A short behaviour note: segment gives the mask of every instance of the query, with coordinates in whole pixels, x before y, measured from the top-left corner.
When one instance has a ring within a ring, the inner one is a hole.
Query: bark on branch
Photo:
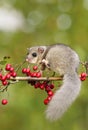
[[[50,81],[63,80],[63,77],[42,77],[38,78],[34,77],[17,77],[13,78],[11,77],[12,82],[13,81],[17,81],[15,80],[20,81]]]

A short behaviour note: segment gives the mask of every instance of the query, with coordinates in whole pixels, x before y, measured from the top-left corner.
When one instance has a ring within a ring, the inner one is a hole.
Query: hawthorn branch
[[[14,78],[12,77],[11,76],[10,80],[15,82],[16,81],[56,81],[63,80],[63,76],[55,77],[39,77],[41,78],[32,77],[28,76],[30,77],[24,77],[18,76]],[[88,74],[85,76],[88,77]],[[79,77],[80,79],[80,74]]]
[[[11,77],[11,80],[14,81],[52,81],[63,80],[63,77],[43,77],[39,78],[33,77],[14,77],[16,78]]]

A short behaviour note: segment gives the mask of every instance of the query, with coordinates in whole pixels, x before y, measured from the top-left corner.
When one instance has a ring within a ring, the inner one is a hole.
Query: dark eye
[[[33,52],[35,53],[32,53],[33,58],[34,57],[37,57],[37,53]]]

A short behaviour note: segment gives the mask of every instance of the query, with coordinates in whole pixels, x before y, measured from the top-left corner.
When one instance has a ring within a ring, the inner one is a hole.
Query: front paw
[[[46,66],[48,68],[50,68],[50,65],[48,61],[44,59],[42,60],[42,64]]]

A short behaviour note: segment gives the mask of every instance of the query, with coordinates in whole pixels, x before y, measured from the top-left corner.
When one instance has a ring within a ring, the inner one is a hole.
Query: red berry
[[[10,69],[10,72],[13,72],[14,70],[14,68],[12,66]]]
[[[17,75],[17,73],[13,71],[11,74],[12,77],[16,77]]]
[[[35,84],[34,87],[35,89],[39,87]]]
[[[41,77],[41,73],[39,72],[37,72],[36,77],[39,78]]]
[[[83,72],[82,74],[81,72],[81,77],[86,77],[87,75],[87,74]]]
[[[9,72],[6,76],[6,79],[10,79],[11,75]]]
[[[5,81],[6,80],[6,76],[2,76],[2,79],[0,80]]]
[[[86,77],[80,77],[81,82],[82,81],[86,80]]]
[[[39,88],[41,84],[42,83],[38,82],[36,83],[35,83],[34,87],[37,88]]]
[[[34,77],[36,77],[37,73],[35,72],[33,72],[31,76]]]
[[[31,72],[25,74],[28,76],[31,76]]]
[[[28,67],[26,70],[26,73],[29,73],[30,71],[30,69]]]
[[[51,90],[48,84],[45,88],[45,91],[48,92]]]
[[[41,84],[40,87],[40,89],[44,90],[45,87],[44,84]]]
[[[84,81],[86,79],[87,75],[87,74],[83,72],[82,74],[81,72],[80,79],[82,81]]]
[[[34,66],[33,69],[34,71],[38,69],[38,66]]]
[[[25,72],[27,76],[30,76],[30,72],[31,73],[29,68],[24,68],[23,71],[24,74]]]
[[[52,98],[52,96],[49,96],[47,98],[49,102]]]
[[[46,100],[45,98],[44,103],[46,106],[49,102],[49,100],[47,99]]]
[[[46,89],[47,84],[48,83],[44,81],[42,84],[43,84]]]
[[[49,96],[53,96],[53,92],[50,90],[48,93]]]
[[[22,71],[22,73],[26,73],[27,72],[27,68],[23,68]]]
[[[2,81],[2,84],[5,86],[9,83],[5,80],[6,81]]]
[[[9,71],[11,67],[11,64],[7,64],[5,68],[6,71]]]
[[[49,86],[52,90],[54,88],[54,84],[50,84]]]
[[[2,105],[6,105],[8,102],[8,100],[6,99],[2,99]]]
[[[34,77],[34,72],[31,72],[30,75],[32,77]]]

